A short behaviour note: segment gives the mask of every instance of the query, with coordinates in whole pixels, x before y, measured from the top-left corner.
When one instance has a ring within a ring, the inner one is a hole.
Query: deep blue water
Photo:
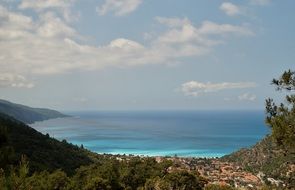
[[[60,140],[65,139],[71,143],[79,145],[83,144],[87,148],[98,153],[125,154],[173,156],[173,155],[186,156],[212,157],[225,155],[244,147],[248,147],[253,145],[261,139],[268,133],[268,129],[264,123],[264,115],[263,111],[137,111],[125,111],[115,111],[111,112],[75,112],[67,113],[75,117],[62,118],[49,120],[32,124],[31,126],[42,133],[47,133]]]

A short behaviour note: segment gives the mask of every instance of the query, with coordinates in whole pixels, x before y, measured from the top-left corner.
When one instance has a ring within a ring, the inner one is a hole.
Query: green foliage
[[[194,190],[200,190],[202,189],[202,185],[199,181],[198,177],[196,175],[186,171],[178,171],[180,172],[175,172],[167,174],[164,178],[167,182],[168,181],[172,188],[173,189]]]
[[[103,186],[107,188],[116,189],[120,189],[119,178],[119,165],[118,161],[110,158],[110,159],[101,160],[99,163],[92,165],[88,166],[84,166],[78,169],[72,179],[73,179],[74,184],[73,182],[72,187],[74,189],[91,189],[91,187],[99,186]]]
[[[26,157],[23,157],[18,167],[16,168],[12,168],[9,173],[8,175],[4,175],[4,172],[0,170],[0,187],[4,190],[27,190],[31,189],[46,190],[63,190],[68,189],[69,183],[70,185],[70,180],[65,173],[60,170],[58,170],[52,173],[48,173],[47,171],[43,171],[40,173],[35,173],[31,176],[28,175],[29,173],[28,163],[25,158]]]
[[[67,189],[68,184],[69,186],[70,180],[67,176],[66,173],[65,173],[60,170],[58,170],[54,172],[50,174],[49,174],[48,178],[47,178],[49,186],[48,185],[48,189],[59,189],[57,190]]]
[[[168,173],[164,176],[162,178],[158,176],[154,178],[147,180],[144,187],[145,190],[172,190],[170,189],[177,190],[179,189],[184,190],[200,190],[203,188],[204,184],[202,184],[198,175],[191,173],[187,171],[174,171],[176,172]]]
[[[273,99],[266,99],[266,114],[267,112],[266,123],[272,128],[272,137],[281,148],[287,152],[295,153],[295,94],[291,94],[295,91],[295,71],[288,70],[282,74],[282,76],[278,79],[273,79],[272,83],[276,86],[277,90],[285,90],[290,93],[285,98],[286,103],[281,103],[278,105],[274,103]]]
[[[107,189],[132,189],[136,190],[140,187],[143,187],[148,179],[153,178],[157,176],[163,177],[167,170],[172,164],[171,162],[167,161],[168,162],[157,163],[154,158],[144,158],[134,157],[126,158],[120,161],[114,158],[110,157],[105,157],[107,158],[102,158],[95,164],[88,166],[84,166],[78,169],[76,173],[72,179],[73,183],[72,185],[72,189],[92,189],[89,187],[103,186]]]
[[[3,170],[0,170],[0,185],[5,190],[12,189],[23,190],[28,189],[49,190],[65,190],[69,189],[74,190],[110,190],[114,189],[118,190],[123,189],[128,190],[146,189],[177,190],[201,190],[204,185],[201,181],[199,175],[186,171],[182,171],[166,172],[168,168],[172,164],[164,163],[157,163],[154,158],[144,158],[133,157],[120,161],[113,158],[106,158],[101,160],[98,163],[87,166],[83,166],[77,170],[76,174],[69,178],[67,174],[60,170],[57,170],[51,173],[47,171],[37,172],[30,176],[28,172],[28,162],[24,159],[21,161],[19,166],[15,169],[11,169],[8,175],[4,175]]]
[[[262,187],[257,189],[260,190],[294,190],[287,187],[283,188],[285,187],[279,187],[271,185],[265,185]]]
[[[157,176],[157,177],[150,179],[147,180],[143,189],[146,190],[170,190],[171,188],[171,186],[168,181],[165,180]]]
[[[87,183],[83,189],[86,190],[97,190],[95,189],[102,190],[111,190],[112,188],[112,186],[109,181],[100,177],[94,177],[90,179]]]
[[[0,187],[5,187],[6,183],[5,172],[1,167],[0,169]]]
[[[162,176],[166,172],[167,168],[168,165],[161,165],[156,162],[155,159],[151,158],[142,158],[144,159],[137,158],[133,158],[133,159],[126,161],[122,162],[121,176],[121,180],[124,185],[124,188],[135,189],[140,186],[143,186],[146,180],[147,179],[156,176]]]
[[[227,185],[221,185],[213,184],[209,184],[211,185],[207,185],[204,189],[205,190],[237,190],[237,189]]]
[[[289,91],[294,90],[295,90],[295,72],[290,70],[290,68],[287,72],[286,70],[279,79],[274,79],[272,80],[272,84],[276,85],[277,89],[278,90],[282,90],[284,89]]]
[[[3,171],[1,175],[0,173],[0,183],[3,189],[4,190],[16,189],[17,190],[25,190],[29,189],[28,185],[26,181],[29,171],[28,165],[28,161],[27,161],[25,156],[22,156],[20,163],[18,168],[11,168],[10,172],[9,173],[5,175]]]

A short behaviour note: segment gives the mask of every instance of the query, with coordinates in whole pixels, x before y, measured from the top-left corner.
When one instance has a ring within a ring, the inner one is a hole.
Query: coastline
[[[180,154],[176,154],[170,153],[172,154],[166,154],[165,152],[159,153],[141,153],[127,152],[129,153],[123,152],[107,152],[91,151],[93,152],[102,155],[107,155],[120,156],[143,157],[150,157],[155,158],[159,157],[164,158],[172,158],[174,157],[187,159],[194,158],[199,159],[197,158],[204,159],[217,159],[227,155],[229,154],[207,153],[201,154],[188,155]],[[147,150],[146,152],[148,152]],[[230,154],[232,153],[228,153]]]

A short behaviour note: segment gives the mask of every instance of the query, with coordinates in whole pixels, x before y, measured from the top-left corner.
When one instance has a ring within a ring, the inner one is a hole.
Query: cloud
[[[254,5],[258,5],[263,6],[267,5],[271,3],[271,0],[250,0],[250,4]]]
[[[233,34],[243,36],[251,36],[255,34],[248,28],[243,26],[238,26],[227,24],[219,24],[209,21],[204,21],[199,28],[195,26],[186,18],[182,19],[174,18],[165,18],[157,17],[156,20],[160,23],[166,25],[171,28],[169,31],[158,37],[158,41],[165,43],[176,43],[189,42],[198,43],[209,46],[218,44],[221,41],[210,39],[209,35],[218,35],[216,36],[224,35],[228,35]]]
[[[22,0],[20,5],[19,6],[20,9],[34,9],[40,11],[44,9],[55,8],[65,8],[70,6],[73,2],[73,0]]]
[[[112,48],[116,48],[128,51],[131,50],[142,49],[144,48],[143,45],[142,45],[138,43],[137,42],[122,38],[120,38],[115,40],[114,40],[110,42],[109,47]]]
[[[26,78],[24,76],[11,74],[9,73],[1,73],[0,78],[0,87],[6,87],[23,88],[33,88],[34,86],[34,84],[30,82],[28,82]]]
[[[37,11],[38,13],[41,12],[51,11],[60,13],[63,17],[64,20],[68,22],[76,21],[79,19],[80,15],[79,13],[73,14],[71,10],[71,6],[73,5],[76,0],[22,0],[18,7],[19,9],[23,10],[27,9],[31,9]]]
[[[191,21],[187,18],[182,19],[180,18],[171,18],[159,17],[154,18],[159,22],[159,23],[164,24],[168,26],[173,28],[174,27],[181,27],[185,25],[191,25]]]
[[[234,16],[242,13],[239,7],[236,5],[232,3],[228,2],[223,2],[219,8],[221,10],[226,14],[230,16]]]
[[[250,88],[256,87],[256,83],[250,82],[230,83],[231,82],[216,83],[212,83],[210,82],[204,83],[196,81],[188,81],[190,82],[183,83],[181,86],[181,91],[187,96],[197,96],[203,93],[216,92],[223,90],[235,89],[239,89]]]
[[[200,33],[209,35],[210,34],[214,34],[218,35],[225,34],[234,34],[242,36],[253,36],[254,34],[255,33],[248,28],[244,26],[237,26],[229,24],[219,24],[209,21],[205,21],[200,29]]]
[[[142,0],[105,0],[104,4],[101,5],[96,8],[97,12],[101,15],[104,15],[108,13],[109,12],[114,12],[116,16],[122,16],[130,13],[136,10],[138,7],[142,2]]]
[[[80,71],[97,70],[107,67],[125,67],[149,64],[165,64],[173,62],[177,62],[179,58],[194,57],[209,54],[212,49],[220,44],[225,43],[226,39],[225,36],[251,36],[253,33],[250,29],[244,26],[222,24],[206,21],[198,25],[194,24],[188,18],[156,18],[157,22],[166,30],[162,33],[158,33],[147,40],[145,44],[131,39],[121,38],[114,39],[107,43],[97,46],[89,45],[83,41],[84,37],[77,32],[73,27],[63,19],[61,15],[51,11],[38,12],[35,18],[25,15],[24,13],[11,11],[0,5],[0,20],[1,24],[0,33],[0,76],[4,73],[9,73],[15,76],[22,76],[29,82],[32,77],[35,78],[44,75],[52,75]],[[11,79],[11,84],[14,84]]]
[[[7,28],[11,30],[19,30],[23,29],[24,30],[32,28],[32,26],[33,22],[31,18],[27,16],[21,14],[8,11],[6,8],[0,5],[0,15],[1,27],[0,29]]]
[[[40,18],[41,23],[37,30],[37,33],[42,36],[45,37],[61,37],[72,36],[76,35],[76,31],[72,28],[65,24],[61,19],[57,17],[52,13],[49,12],[41,16],[41,20]]]
[[[238,99],[241,101],[252,101],[256,100],[256,95],[248,93],[244,93],[246,94],[243,94],[239,96],[238,95]]]
[[[227,24],[220,24],[209,21],[205,21],[199,26],[195,26],[190,20],[186,18],[182,19],[176,18],[170,18],[156,17],[156,19],[159,23],[164,25],[168,27],[168,30],[162,34],[158,35],[157,39],[152,42],[159,47],[158,49],[163,52],[166,50],[170,54],[169,58],[174,55],[178,55],[179,57],[184,56],[204,55],[211,51],[213,47],[218,45],[224,43],[224,37],[229,35],[244,36],[251,36],[255,34],[248,28],[243,26],[238,26]]]

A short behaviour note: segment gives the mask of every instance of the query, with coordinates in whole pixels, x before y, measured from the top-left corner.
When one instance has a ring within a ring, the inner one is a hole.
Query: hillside
[[[156,189],[159,185],[165,189],[176,189],[201,190],[206,182],[199,176],[197,172],[181,171],[175,170],[168,172],[168,168],[173,165],[171,161],[166,160],[159,163],[153,158],[145,157],[136,157],[104,155],[97,155],[86,150],[70,144],[65,141],[60,142],[48,136],[40,133],[23,123],[16,120],[9,116],[0,113],[0,188],[5,190],[14,189],[26,190],[29,189],[83,189],[87,190],[92,189],[128,189],[132,190],[141,189]],[[27,163],[20,157],[25,154],[28,159],[29,163]],[[9,169],[12,164],[16,169]]]
[[[11,164],[16,164],[20,159],[21,155],[27,155],[29,162],[31,171],[38,171],[47,170],[52,171],[56,169],[61,169],[67,173],[72,174],[74,170],[82,165],[87,165],[93,162],[91,160],[89,157],[90,153],[86,150],[70,144],[65,141],[61,142],[46,135],[44,135],[23,123],[16,120],[9,116],[0,113],[0,128],[2,132],[7,130],[8,141],[5,145],[5,147],[12,147],[14,151],[13,159],[9,160],[13,160]],[[0,133],[1,142],[3,139]]]
[[[56,118],[61,117],[65,117],[67,116],[57,111],[48,109],[40,108],[33,108],[19,104],[17,104],[4,100],[0,100],[0,113],[3,113],[17,119],[18,120],[28,124],[35,123],[33,122],[39,121]]]
[[[262,140],[252,147],[247,149],[245,148],[226,156],[222,157],[220,160],[233,162],[238,164],[242,166],[247,170],[255,174],[261,173],[265,182],[269,182],[272,180],[267,180],[267,178],[273,178],[277,180],[282,180],[286,184],[292,185],[294,188],[295,184],[295,174],[294,170],[295,166],[295,155],[291,153],[286,152],[280,149],[274,142],[270,136],[268,136]]]

